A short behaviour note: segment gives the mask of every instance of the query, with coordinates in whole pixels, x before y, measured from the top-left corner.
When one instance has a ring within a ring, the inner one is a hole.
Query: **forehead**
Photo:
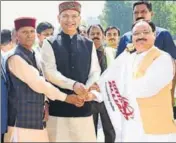
[[[99,26],[94,26],[92,27],[91,27],[90,31],[93,32],[101,32],[101,30]]]
[[[136,31],[147,30],[152,30],[149,24],[145,22],[140,22],[138,23],[133,27],[132,31]]]
[[[79,12],[74,10],[65,10],[59,15],[79,15]]]
[[[144,4],[139,4],[141,5],[136,5],[134,9],[134,11],[135,11],[148,10],[147,6]]]
[[[51,28],[47,28],[49,29],[46,29],[40,33],[49,33],[55,31]]]
[[[36,29],[30,26],[24,26],[26,27],[21,27],[18,31],[18,32],[27,31],[35,30]]]
[[[79,30],[86,30],[86,27],[82,26],[81,27],[80,25]]]
[[[109,33],[117,33],[119,32],[115,29],[110,29],[106,32]]]

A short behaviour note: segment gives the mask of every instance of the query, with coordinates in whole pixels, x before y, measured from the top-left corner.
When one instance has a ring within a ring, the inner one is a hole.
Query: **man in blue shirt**
[[[156,27],[156,35],[155,46],[164,51],[170,54],[174,60],[173,60],[176,64],[176,47],[173,40],[171,35],[168,30],[165,29],[160,27]],[[145,19],[143,20],[151,21],[152,17],[154,14],[152,10],[152,5],[150,2],[144,1],[138,1],[133,4],[133,16],[134,22],[135,22],[140,19]],[[120,40],[118,49],[116,57],[118,56],[126,49],[127,45],[127,44],[132,43],[132,35],[131,31],[129,31],[122,36]],[[175,77],[173,81],[172,95],[174,98],[174,93],[176,81],[176,74]],[[176,117],[176,107],[174,107],[175,113],[175,119]],[[173,103],[174,105],[174,102]]]
[[[172,58],[176,59],[176,47],[172,38],[171,34],[165,29],[160,27],[156,27],[156,35],[155,46],[168,53],[172,56]],[[144,1],[138,1],[133,4],[133,16],[134,22],[138,20],[139,19],[144,19],[149,21],[151,20],[153,15],[154,15],[152,9],[152,4],[150,2]],[[128,43],[131,43],[131,31],[130,31],[126,33],[121,37],[119,44],[118,50],[117,52],[117,56],[118,56],[123,52],[126,47]]]

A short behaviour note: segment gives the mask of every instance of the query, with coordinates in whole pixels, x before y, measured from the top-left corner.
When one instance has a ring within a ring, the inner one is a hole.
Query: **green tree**
[[[122,34],[130,30],[131,26],[133,22],[132,17],[133,19],[132,12],[133,14],[132,5],[134,1],[106,1],[105,4],[104,9],[101,15],[99,16],[101,24],[102,24],[104,28],[111,25],[116,26],[120,29]],[[162,27],[169,30],[170,31],[172,35],[176,35],[176,3],[171,2],[167,1],[151,1],[152,3],[154,13],[155,13],[152,20],[157,26]]]
[[[168,29],[171,33],[172,35],[176,34],[176,4],[165,2],[167,1],[152,1],[153,8],[154,14],[153,21],[157,26],[162,27]]]
[[[107,26],[115,26],[119,28],[122,34],[130,30],[132,23],[132,2],[126,1],[106,1],[105,4],[104,8],[103,13],[99,16],[100,20],[101,23],[104,28],[107,28]]]

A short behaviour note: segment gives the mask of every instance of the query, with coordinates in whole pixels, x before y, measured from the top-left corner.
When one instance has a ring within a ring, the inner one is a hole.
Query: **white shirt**
[[[171,82],[174,76],[173,69],[173,63],[170,55],[162,51],[160,56],[149,66],[144,76],[138,79],[133,79],[133,73],[136,69],[145,56],[151,49],[147,51],[140,54],[135,53],[131,54],[125,51],[118,57],[117,57],[112,65],[103,74],[98,83],[100,87],[101,92],[109,115],[110,115],[111,120],[116,132],[116,141],[145,141],[144,136],[149,139],[144,132],[141,120],[139,108],[137,103],[136,98],[143,98],[150,97],[156,94],[164,87]],[[134,119],[126,120],[122,114],[119,110],[115,103],[111,97],[112,105],[110,105],[110,101],[108,101],[107,93],[105,89],[105,82],[115,80],[117,86],[121,95],[122,96],[127,98],[130,106],[134,108]],[[160,135],[164,141],[168,141],[168,137]],[[152,139],[161,140],[156,136],[152,136]],[[115,112],[113,109],[111,106],[115,106]]]
[[[75,81],[72,79],[68,78],[61,74],[61,72],[57,70],[57,67],[53,50],[50,44],[47,40],[44,40],[43,45],[41,49],[42,61],[43,59],[42,65],[44,70],[45,76],[47,79],[49,81],[58,86],[62,88],[67,89],[73,90],[73,86],[76,81]],[[93,44],[92,51],[91,60],[91,64],[89,73],[87,82],[86,83],[86,87],[88,88],[90,86],[99,79],[101,71],[98,60],[96,50],[94,45]]]

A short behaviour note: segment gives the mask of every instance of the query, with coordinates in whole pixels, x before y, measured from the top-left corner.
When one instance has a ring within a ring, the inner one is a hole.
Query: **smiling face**
[[[62,29],[64,32],[65,33],[69,35],[73,35],[77,33],[77,28],[80,23],[81,18],[79,12],[78,12],[74,10],[66,10],[62,12],[58,17],[59,22],[62,28]]]
[[[32,47],[35,41],[35,30],[34,28],[29,26],[24,26],[26,27],[21,27],[17,32],[16,34],[17,38],[17,39],[19,43],[20,44],[26,48],[28,49],[32,49]]]
[[[142,21],[138,23],[133,27],[132,32],[132,41],[134,46],[138,52],[142,52],[147,50],[151,48],[154,44],[155,40],[155,34],[156,33],[152,32],[152,29],[148,23],[144,21]]]
[[[39,41],[40,45],[42,45],[44,39],[48,37],[53,35],[54,31],[54,29],[52,28],[48,28],[50,29],[47,29],[43,31],[39,34],[37,34]]]
[[[118,43],[119,39],[119,35],[117,30],[115,29],[109,29],[106,33],[106,41],[108,46],[115,48],[117,48]]]
[[[102,46],[104,38],[104,37],[103,33],[99,26],[92,26],[90,29],[89,35],[88,35],[90,39],[92,39],[95,45],[95,46],[97,49],[101,47],[99,46]]]

